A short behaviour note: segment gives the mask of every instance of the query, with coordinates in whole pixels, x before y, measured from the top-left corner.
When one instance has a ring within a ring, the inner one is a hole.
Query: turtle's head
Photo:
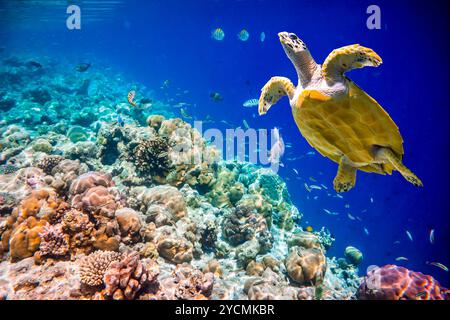
[[[317,67],[316,63],[312,57],[306,45],[296,34],[287,32],[279,32],[278,35],[281,43],[286,54],[294,65],[297,71],[300,82],[304,85],[308,83],[311,79],[314,74]]]
[[[278,35],[283,48],[288,56],[291,60],[296,56],[298,55],[308,51],[306,44],[293,33],[285,32],[279,32]]]

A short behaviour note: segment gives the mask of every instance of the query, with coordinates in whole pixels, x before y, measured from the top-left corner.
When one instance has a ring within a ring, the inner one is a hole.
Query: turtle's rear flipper
[[[281,98],[286,95],[291,99],[294,94],[295,88],[291,81],[284,77],[272,77],[264,86],[261,91],[261,95],[259,99],[258,112],[260,116],[266,113],[272,105],[273,105]]]
[[[347,192],[355,186],[356,180],[356,173],[357,169],[346,162],[343,156],[340,161],[337,174],[333,182],[333,185],[336,192]]]
[[[423,187],[423,184],[421,180],[410,170],[404,165],[399,157],[389,148],[381,147],[377,152],[377,157],[378,157],[382,160],[386,160],[392,164],[395,168],[397,170],[401,173],[404,178],[415,186],[419,187]]]

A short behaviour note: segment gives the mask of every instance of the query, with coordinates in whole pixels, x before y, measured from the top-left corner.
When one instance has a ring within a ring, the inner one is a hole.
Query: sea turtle
[[[322,65],[316,64],[304,42],[293,33],[281,32],[278,36],[285,52],[293,64],[298,74],[298,84],[296,88],[289,79],[282,77],[272,77],[262,89],[258,107],[259,114],[263,116],[282,96],[288,96],[295,121],[301,133],[312,147],[321,154],[340,164],[333,185],[336,192],[344,192],[353,188],[356,182],[356,170],[381,174],[391,174],[393,170],[398,170],[405,179],[416,186],[423,186],[422,181],[402,163],[403,149],[403,140],[397,126],[384,109],[371,97],[346,76],[345,72],[366,66],[378,67],[383,60],[371,49],[355,44],[336,49],[330,53]]]

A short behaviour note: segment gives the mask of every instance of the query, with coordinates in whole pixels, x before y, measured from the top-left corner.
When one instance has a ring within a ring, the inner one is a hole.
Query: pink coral
[[[69,236],[63,232],[62,225],[58,224],[54,225],[45,226],[43,231],[39,235],[41,239],[40,246],[39,248],[42,255],[55,257],[60,256],[64,256],[68,253],[69,249]]]
[[[135,252],[124,255],[123,260],[112,262],[105,273],[103,279],[105,286],[105,290],[97,294],[95,298],[111,298],[117,300],[128,300],[135,299],[140,292],[146,288],[146,286],[157,281],[157,277],[159,274],[159,266],[152,260],[143,261],[139,259],[139,254]]]
[[[366,274],[359,288],[357,295],[359,299],[364,300],[450,300],[450,291],[444,288],[431,276],[409,270],[403,267],[392,265],[387,265],[380,268],[373,269]]]
[[[116,209],[117,209],[117,204],[115,200],[115,196],[108,191],[108,189],[102,186],[97,186],[87,190],[86,192],[81,195],[78,195],[73,199],[72,204],[75,208],[79,209],[83,209],[92,214],[96,215],[100,215],[108,217],[113,217]]]

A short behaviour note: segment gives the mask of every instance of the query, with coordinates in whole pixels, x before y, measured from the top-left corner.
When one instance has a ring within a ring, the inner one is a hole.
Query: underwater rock
[[[89,137],[89,135],[87,131],[84,127],[78,126],[72,126],[67,132],[67,136],[70,140],[70,141],[74,143],[82,141],[86,141]]]
[[[180,264],[186,262],[190,262],[193,258],[193,247],[192,243],[183,238],[164,238],[157,241],[157,246],[158,252],[160,256],[165,258],[171,262],[176,264]]]
[[[289,247],[299,246],[307,249],[316,248],[323,249],[322,245],[318,236],[312,233],[308,232],[297,232],[299,233],[294,233],[288,240],[287,242]]]
[[[50,261],[40,265],[35,265],[33,258],[27,258],[11,265],[7,261],[0,262],[0,276],[3,271],[4,275],[0,281],[0,294],[4,288],[6,300],[71,300],[83,298],[81,291],[78,270],[78,266],[69,261]],[[2,281],[6,281],[3,285]]]
[[[43,106],[44,105],[48,102],[51,101],[52,97],[50,93],[47,89],[43,88],[35,88],[37,89],[32,89],[24,92],[23,95],[25,99],[28,99],[34,102],[38,103]]]
[[[209,272],[208,273],[204,273],[190,265],[185,263],[176,266],[175,270],[163,274],[158,278],[159,286],[156,293],[151,293],[144,296],[143,299],[158,300],[207,300],[211,295],[214,284],[214,274]]]
[[[247,294],[249,300],[299,300],[299,289],[291,286],[278,274],[274,272],[269,268],[267,268],[260,277],[251,278],[247,280],[244,286],[244,290]]]
[[[138,187],[131,188],[128,202],[138,210],[144,213],[147,222],[154,222],[158,227],[164,225],[176,222],[187,214],[186,204],[182,194],[177,188],[170,186],[157,186],[152,188]]]
[[[358,299],[365,300],[450,300],[450,290],[444,288],[431,276],[409,270],[403,267],[392,265],[386,265],[384,266],[375,268],[369,271],[362,281],[357,293]]]
[[[53,147],[49,141],[45,139],[37,139],[32,143],[32,147],[33,151],[38,152],[43,152],[49,154],[52,152],[53,148]]]

